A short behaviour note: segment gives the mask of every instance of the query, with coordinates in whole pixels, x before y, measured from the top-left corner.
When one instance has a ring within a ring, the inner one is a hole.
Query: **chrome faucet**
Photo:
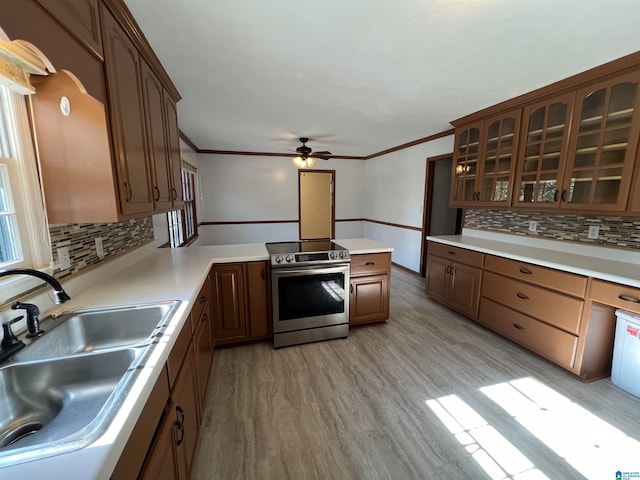
[[[0,277],[15,275],[26,275],[35,277],[45,281],[54,289],[55,304],[60,304],[70,300],[70,296],[66,293],[59,282],[52,276],[34,269],[9,269],[11,270],[0,271]],[[14,302],[11,306],[12,310],[24,309],[27,314],[28,337],[40,336],[44,332],[40,329],[38,316],[40,312],[37,305]]]

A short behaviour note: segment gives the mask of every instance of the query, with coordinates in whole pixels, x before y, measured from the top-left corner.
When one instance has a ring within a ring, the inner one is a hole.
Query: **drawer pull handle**
[[[522,326],[516,323],[512,323],[513,327],[521,331],[525,331],[525,327]]]
[[[640,303],[640,299],[630,296],[622,294],[618,296],[619,299],[624,301],[627,302],[636,303]]]
[[[448,254],[450,255],[454,255],[457,253],[454,251],[448,251]]]
[[[366,261],[365,266],[371,266],[375,265],[375,262],[367,262]]]
[[[204,322],[206,322],[208,320],[208,316],[205,312],[205,314],[203,314],[201,321]]]
[[[205,303],[206,302],[206,298],[204,295],[200,297],[199,302],[201,305]]]
[[[526,268],[522,267],[520,268],[519,269],[520,273],[527,275],[532,275],[533,273],[532,271]]]
[[[521,299],[525,300],[529,300],[529,297],[526,295],[522,293],[518,292],[517,294],[516,292],[516,296]]]

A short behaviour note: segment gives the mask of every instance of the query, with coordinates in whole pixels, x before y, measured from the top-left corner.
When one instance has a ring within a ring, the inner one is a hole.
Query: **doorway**
[[[335,170],[299,170],[299,240],[307,240],[335,238]]]
[[[428,244],[426,240],[426,236],[461,234],[463,219],[463,209],[449,207],[449,202],[453,156],[453,153],[449,154],[426,158],[425,191],[421,251],[420,275],[424,277],[426,273],[426,261]]]

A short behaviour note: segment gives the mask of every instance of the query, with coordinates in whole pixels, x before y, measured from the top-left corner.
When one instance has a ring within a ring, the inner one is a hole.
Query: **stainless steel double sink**
[[[150,304],[79,311],[40,321],[45,334],[27,346],[0,368],[0,468],[53,455],[71,452],[90,444],[106,431],[136,379],[142,366],[164,332],[180,302],[171,301]]]

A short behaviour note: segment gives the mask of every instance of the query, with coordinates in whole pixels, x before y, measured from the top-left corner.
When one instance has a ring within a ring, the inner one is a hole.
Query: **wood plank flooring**
[[[586,384],[559,368],[428,299],[423,291],[423,279],[396,268],[392,269],[391,316],[386,324],[352,329],[349,338],[274,350],[270,343],[216,350],[211,384],[193,472],[193,479],[501,479],[616,479],[615,471],[640,471],[640,400],[614,386],[608,379]]]

